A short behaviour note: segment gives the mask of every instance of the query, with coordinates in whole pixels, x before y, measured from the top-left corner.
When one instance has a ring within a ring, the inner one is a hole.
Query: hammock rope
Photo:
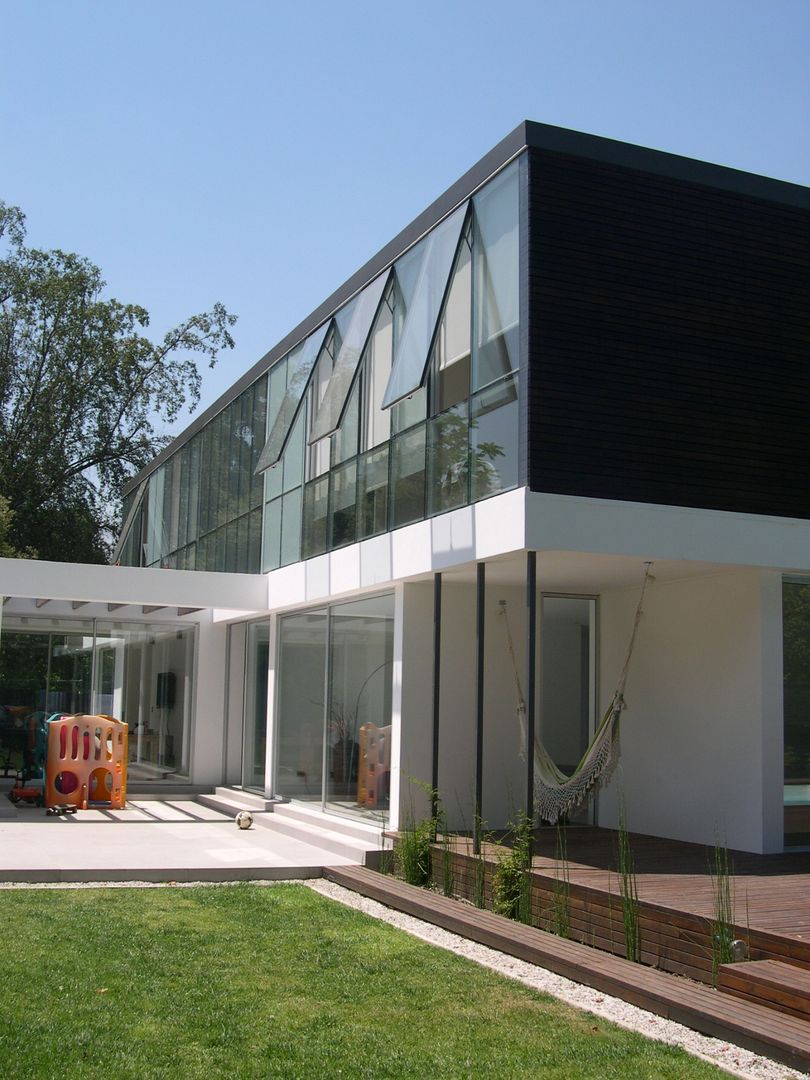
[[[599,723],[588,747],[571,775],[566,775],[557,767],[538,737],[534,740],[534,814],[536,821],[545,820],[554,823],[584,803],[598,785],[606,782],[615,766],[619,753],[619,731],[621,714],[625,706],[624,695],[648,584],[655,579],[651,572],[652,563],[646,562],[644,576],[626,656],[611,702]],[[501,600],[500,605],[515,682],[517,701],[516,711],[520,729],[520,754],[524,761],[527,751],[527,713],[505,602]]]

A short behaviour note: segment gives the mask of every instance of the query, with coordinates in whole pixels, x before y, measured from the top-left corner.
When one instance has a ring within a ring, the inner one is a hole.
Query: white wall
[[[780,647],[781,613],[774,599],[779,575],[734,569],[717,575],[651,585],[649,590],[626,691],[627,708],[622,717],[620,763],[609,786],[599,795],[598,824],[615,828],[620,798],[624,799],[629,830],[712,845],[719,838],[733,848],[755,851],[780,849],[773,791],[766,792],[765,776],[773,777],[774,762],[780,753],[781,711]],[[603,710],[611,698],[626,650],[639,590],[603,591],[600,602],[601,698]],[[764,768],[763,745],[770,746],[769,772]]]

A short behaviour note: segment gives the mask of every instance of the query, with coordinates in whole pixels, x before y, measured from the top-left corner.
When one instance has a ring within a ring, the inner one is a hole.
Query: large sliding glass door
[[[394,597],[389,594],[284,617],[279,620],[276,790],[279,795],[314,802],[332,810],[369,814],[387,813],[389,803]]]
[[[276,792],[281,796],[319,803],[323,802],[323,764],[328,618],[328,610],[324,608],[281,618],[279,624]]]
[[[270,621],[259,622],[250,624],[247,629],[247,642],[245,691],[245,714],[243,734],[243,756],[242,783],[245,788],[265,792],[268,675],[269,661]]]

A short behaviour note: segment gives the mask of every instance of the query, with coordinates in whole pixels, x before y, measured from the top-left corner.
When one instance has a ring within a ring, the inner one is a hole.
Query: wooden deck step
[[[769,959],[722,965],[719,970],[718,985],[721,990],[740,998],[759,1003],[804,1020],[810,1020],[810,970],[776,960]]]
[[[361,867],[325,867],[324,877],[391,907],[624,1000],[710,1036],[720,1038],[805,1071],[810,1067],[810,1022],[679,977],[656,970],[510,920]]]

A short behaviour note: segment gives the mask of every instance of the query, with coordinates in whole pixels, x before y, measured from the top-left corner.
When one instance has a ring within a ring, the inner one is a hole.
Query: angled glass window
[[[517,162],[480,191],[473,200],[475,227],[473,246],[475,263],[474,306],[473,389],[479,389],[518,367],[519,275],[519,199]]]
[[[460,247],[434,347],[434,364],[432,380],[432,413],[440,413],[467,399],[470,393],[471,313],[471,255],[468,239],[466,235]]]
[[[340,425],[333,437],[333,447],[332,464],[337,465],[357,455],[358,451],[360,394],[361,386],[360,379],[357,379],[350,396],[349,402],[344,411],[344,415]]]
[[[379,307],[389,275],[383,274],[368,285],[339,315],[343,315],[346,323],[345,331],[341,329],[341,345],[336,357],[330,380],[313,421],[309,442],[314,442],[329,435],[337,429],[359,362],[369,336],[373,321]]]
[[[390,436],[391,412],[382,408],[382,401],[387,381],[390,375],[393,351],[393,332],[392,289],[388,293],[376,320],[367,351],[363,377],[365,384],[365,405],[364,448],[372,448],[386,442]]]
[[[401,331],[397,336],[394,363],[383,400],[383,407],[387,408],[419,388],[422,383],[428,356],[467,211],[466,203],[433,230],[403,260],[409,280],[415,272],[416,278],[409,304],[407,301],[407,290],[402,282],[399,289],[406,302]],[[394,269],[399,277],[400,268],[397,262]],[[418,258],[418,271],[414,268]]]
[[[291,351],[287,358],[286,387],[281,403],[276,407],[275,402],[271,402],[268,409],[268,437],[256,467],[256,473],[261,472],[273,465],[279,460],[307,388],[311,374],[331,323],[326,323]]]

